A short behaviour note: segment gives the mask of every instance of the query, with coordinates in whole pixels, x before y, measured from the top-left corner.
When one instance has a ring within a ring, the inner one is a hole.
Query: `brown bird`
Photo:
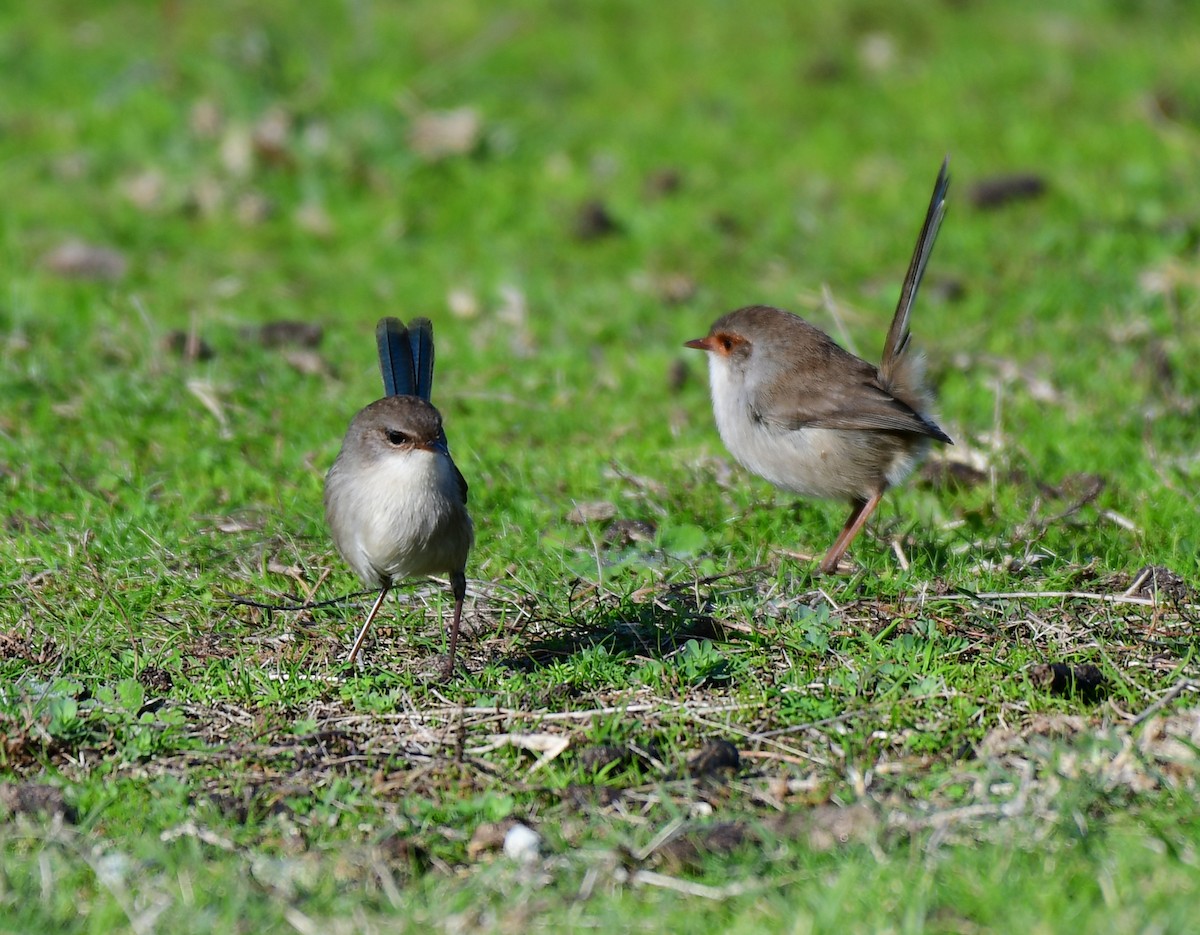
[[[819,567],[822,573],[831,574],[888,489],[902,482],[925,455],[932,441],[953,443],[931,416],[932,398],[924,380],[922,358],[909,350],[910,316],[944,213],[948,183],[948,159],[943,162],[903,285],[878,368],[843,349],[825,333],[790,312],[767,306],[747,306],[716,320],[706,337],[686,342],[685,346],[707,351],[714,414],[721,437],[731,453],[742,465],[780,488],[807,496],[850,500],[853,510]]]

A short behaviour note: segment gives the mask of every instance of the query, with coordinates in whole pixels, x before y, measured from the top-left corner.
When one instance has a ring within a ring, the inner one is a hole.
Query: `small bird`
[[[771,306],[745,306],[715,321],[706,337],[685,342],[687,347],[707,351],[715,422],[726,447],[743,466],[779,487],[808,497],[849,499],[853,507],[848,520],[818,568],[824,574],[834,573],[848,548],[888,489],[902,482],[935,441],[953,444],[931,415],[932,397],[924,381],[922,358],[908,353],[910,315],[944,214],[948,182],[948,158],[943,162],[884,346],[881,365],[876,367],[843,349],[826,334],[792,313]]]
[[[325,479],[324,498],[326,519],[338,551],[367,586],[382,588],[350,651],[347,662],[354,663],[370,626],[392,586],[408,576],[447,573],[455,602],[445,675],[452,675],[466,585],[465,566],[473,541],[473,525],[467,510],[467,482],[452,460],[439,411],[430,403],[434,360],[432,325],[427,318],[415,318],[407,326],[391,316],[378,322],[376,334],[386,396],[361,409],[352,419],[340,450]]]

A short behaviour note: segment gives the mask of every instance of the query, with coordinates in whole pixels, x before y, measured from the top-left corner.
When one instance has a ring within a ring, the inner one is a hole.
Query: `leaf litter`
[[[907,700],[909,724],[895,721],[894,704],[836,704],[829,715],[798,720],[742,698],[728,681],[700,680],[669,693],[655,686],[570,691],[558,701],[530,696],[520,704],[415,704],[402,692],[390,710],[359,712],[336,690],[307,705],[303,735],[284,722],[265,727],[260,711],[236,704],[172,704],[186,724],[187,747],[126,764],[122,769],[143,777],[169,776],[192,785],[198,797],[242,822],[274,816],[303,828],[306,817],[290,805],[344,780],[380,805],[407,873],[492,858],[547,868],[569,856],[531,824],[575,814],[600,825],[611,848],[659,827],[654,846],[604,864],[594,851],[574,857],[629,885],[701,887],[683,879],[715,858],[795,839],[811,850],[868,845],[900,835],[933,832],[936,844],[988,834],[998,821],[1029,823],[1054,810],[1064,786],[1085,777],[1111,791],[1132,795],[1163,788],[1193,790],[1200,775],[1200,675],[1185,649],[1196,609],[1182,577],[1154,567],[1093,592],[964,593],[935,588],[897,600],[860,599],[841,602],[828,616],[827,635],[898,641],[930,624],[944,637],[958,637],[960,660],[990,660],[1001,679],[1007,646],[1016,634],[1064,658],[1029,667],[1030,687],[1087,705],[1072,714],[1034,714],[1022,702],[981,700],[993,725],[963,753],[914,754],[912,740],[952,727],[941,707],[959,694],[943,688]],[[665,584],[638,604],[650,613],[624,643],[604,634],[612,652],[637,654],[656,630],[657,656],[665,659],[711,619],[723,589],[762,588],[749,629],[725,629],[714,619],[701,639],[725,640],[728,654],[740,640],[758,640],[767,660],[758,678],[781,678],[789,671],[786,654],[768,641],[779,621],[824,601],[819,591],[774,596],[762,575]],[[542,619],[520,593],[473,582],[475,635],[468,666],[515,665],[562,636],[561,623]],[[471,846],[463,847],[453,826],[413,829],[402,815],[405,801],[450,802],[488,793],[515,796],[523,805],[500,824],[476,823]],[[9,756],[10,766],[36,777],[44,756],[68,779],[85,766],[69,744],[44,746],[36,759]],[[842,659],[833,652],[814,681],[775,697],[819,699],[833,694]],[[273,865],[255,871],[272,886],[302,885],[307,870]],[[380,848],[365,844],[346,859],[347,874],[369,873]],[[844,740],[859,733],[872,737],[872,757],[865,765],[850,758]],[[632,609],[598,590],[583,613],[601,621],[609,609]],[[621,725],[622,742],[593,743],[588,734],[598,719]],[[1108,633],[1104,668],[1083,662],[1100,631]],[[172,675],[147,668],[143,684],[169,693]],[[1177,685],[1166,694],[1147,687],[1159,671],[1171,671]],[[677,626],[682,614],[686,625],[664,646],[662,627]],[[209,835],[200,812],[193,816],[194,834]],[[719,888],[697,895],[723,899],[733,893]],[[519,624],[519,641],[501,621]],[[565,644],[562,653],[578,652],[579,640]],[[1124,710],[1132,697],[1143,710]]]

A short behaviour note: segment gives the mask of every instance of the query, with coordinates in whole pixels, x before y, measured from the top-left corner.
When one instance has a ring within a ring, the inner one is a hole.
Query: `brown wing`
[[[803,381],[784,378],[765,388],[751,414],[761,422],[793,430],[808,427],[847,430],[894,432],[924,435],[946,442],[951,440],[937,425],[883,387],[878,369],[844,350],[828,339],[820,354],[807,360],[807,372]]]

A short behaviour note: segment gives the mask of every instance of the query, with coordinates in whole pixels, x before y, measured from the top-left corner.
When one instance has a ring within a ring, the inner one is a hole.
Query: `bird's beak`
[[[685,342],[684,346],[690,348],[706,351],[713,351],[713,338],[708,337],[690,340]]]

